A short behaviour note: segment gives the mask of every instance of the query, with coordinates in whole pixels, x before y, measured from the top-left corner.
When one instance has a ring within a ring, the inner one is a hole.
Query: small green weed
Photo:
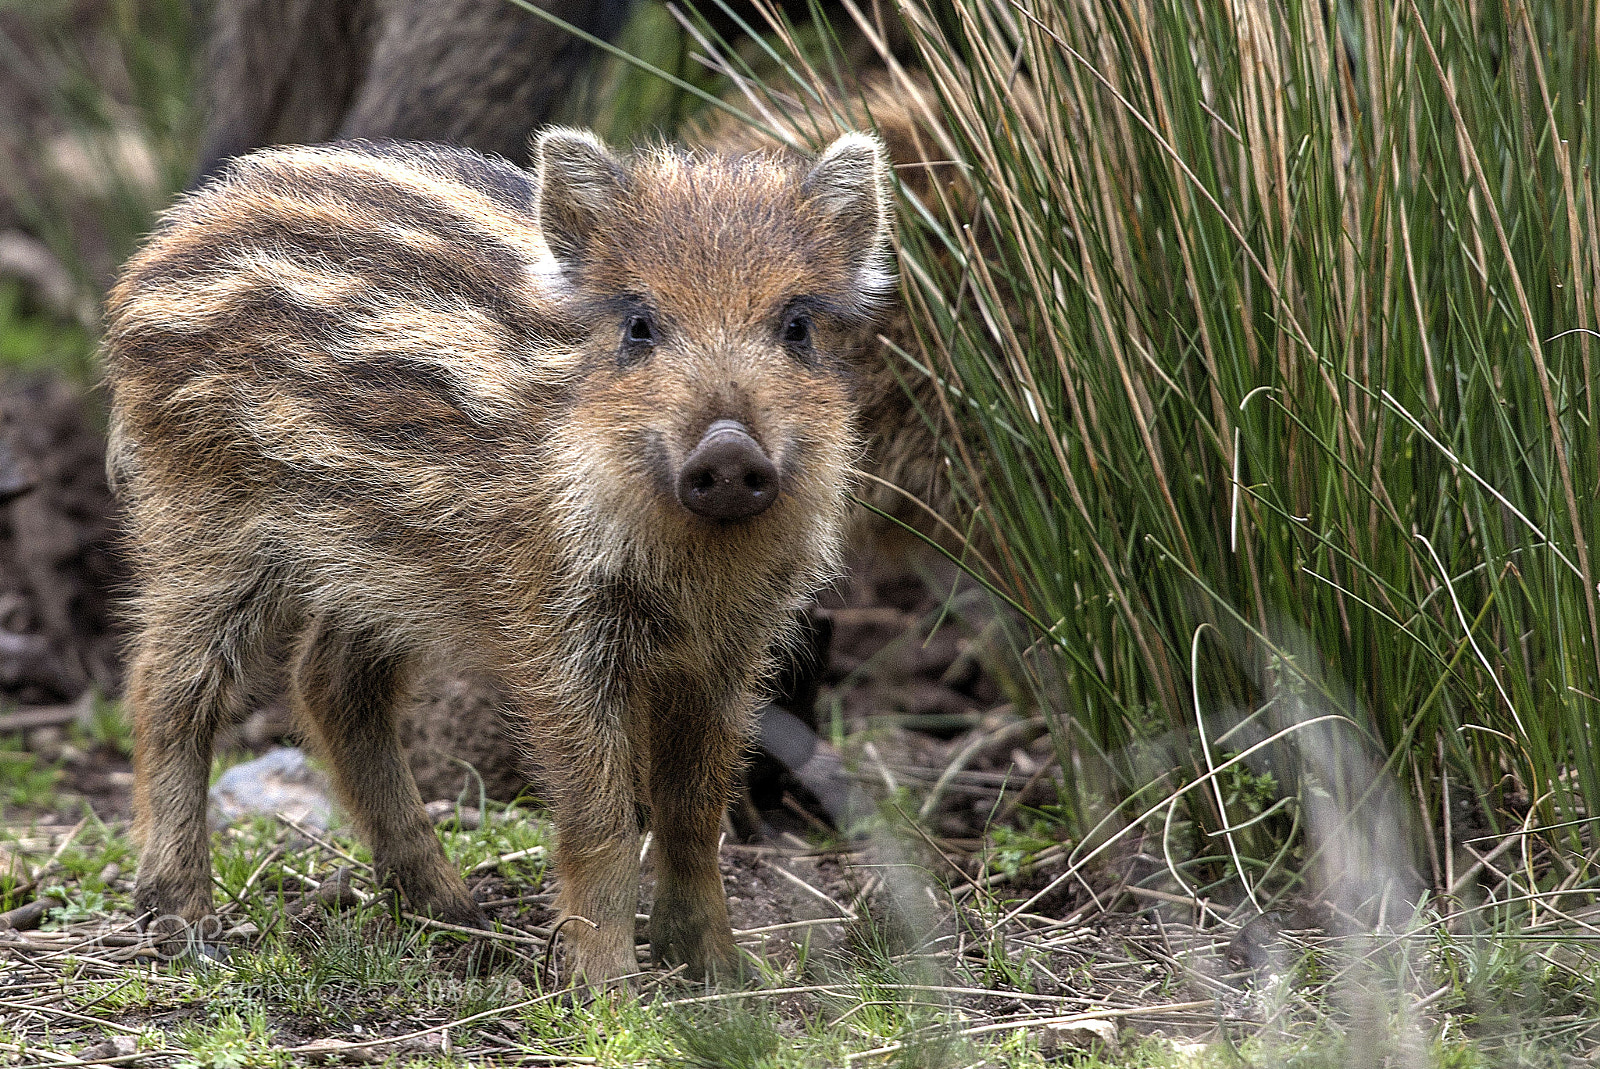
[[[681,1013],[669,1019],[668,1027],[662,1031],[671,1041],[657,1056],[657,1064],[678,1069],[777,1069],[781,1066],[796,1063],[782,1058],[782,1051],[786,1044],[774,1016],[735,1005],[731,1008],[713,1008]]]
[[[56,860],[63,871],[81,886],[100,891],[106,886],[101,876],[108,866],[115,865],[121,869],[131,871],[136,857],[136,848],[126,825],[119,823],[106,824],[92,814],[87,814],[86,823],[67,847],[60,852]]]
[[[466,831],[449,825],[439,831],[447,854],[452,863],[466,871],[491,861],[498,861],[495,870],[504,877],[537,882],[541,880],[551,855],[553,839],[548,821],[537,819],[530,810],[515,806],[492,808],[478,829]]]
[[[1015,878],[1027,867],[1040,852],[1059,844],[1059,839],[1053,836],[1051,826],[1041,819],[1030,823],[1027,829],[997,826],[991,830],[990,837],[992,848],[989,859],[992,870],[1003,874],[1009,878]]]
[[[81,727],[75,722],[70,729],[75,740],[80,740],[108,750],[124,757],[132,756],[133,748],[132,724],[126,716],[121,702],[105,696],[97,691],[91,697],[90,715],[87,724]]]
[[[188,1053],[173,1063],[179,1069],[273,1069],[293,1064],[290,1056],[274,1048],[273,1033],[267,1023],[264,1010],[242,1011],[226,1009],[210,1015],[206,1019],[181,1026],[169,1038]]]
[[[20,737],[0,738],[0,816],[4,816],[8,808],[26,808],[36,810],[53,809],[57,803],[56,787],[62,777],[60,763],[46,763],[24,748]]]
[[[79,890],[75,893],[63,885],[47,885],[42,891],[42,895],[62,898],[66,901],[66,905],[52,909],[42,926],[47,930],[57,930],[73,924],[106,916],[111,911],[104,891]]]

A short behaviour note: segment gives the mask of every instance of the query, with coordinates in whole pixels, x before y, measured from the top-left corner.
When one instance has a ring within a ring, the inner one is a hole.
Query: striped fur
[[[587,135],[555,130],[541,138],[538,172],[442,146],[361,142],[248,155],[171,210],[110,295],[105,353],[113,399],[110,469],[129,510],[139,584],[128,696],[136,719],[141,908],[177,927],[211,912],[204,790],[213,732],[271,690],[287,658],[296,717],[325,757],[380,870],[416,908],[460,924],[485,923],[459,875],[447,865],[399,753],[391,717],[414,664],[430,650],[498,676],[554,780],[563,910],[599,924],[567,926],[576,972],[596,981],[630,971],[641,821],[655,825],[659,876],[651,933],[654,956],[703,974],[735,959],[714,855],[721,811],[772,651],[786,641],[792,613],[837,567],[847,478],[857,454],[850,348],[873,313],[887,240],[884,164],[875,141],[845,138],[816,163],[770,154],[729,157],[660,150],[620,160]],[[782,492],[766,513],[733,523],[712,523],[677,504],[674,474],[712,422],[740,420],[779,467]],[[660,326],[654,347],[642,353],[625,335],[641,308]],[[797,307],[813,326],[803,350],[783,340]]]

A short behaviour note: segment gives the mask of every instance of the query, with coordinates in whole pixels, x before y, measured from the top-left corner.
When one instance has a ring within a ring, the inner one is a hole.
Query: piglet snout
[[[711,519],[726,521],[748,518],[766,510],[778,496],[780,486],[779,471],[744,425],[736,421],[724,419],[713,422],[684,462],[677,481],[676,491],[679,502],[691,511]]]

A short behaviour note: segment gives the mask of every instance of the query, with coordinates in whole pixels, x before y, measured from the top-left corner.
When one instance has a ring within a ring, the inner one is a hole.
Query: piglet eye
[[[812,325],[809,316],[802,314],[797,314],[790,317],[784,327],[783,338],[784,342],[791,345],[801,347],[808,346],[811,341]]]
[[[642,363],[651,355],[657,343],[657,327],[652,317],[648,313],[630,315],[623,323],[623,336],[618,355],[619,366],[626,368]]]

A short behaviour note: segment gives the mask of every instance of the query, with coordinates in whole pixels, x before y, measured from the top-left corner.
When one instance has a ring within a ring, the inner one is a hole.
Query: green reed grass
[[[1387,878],[1453,891],[1473,859],[1460,842],[1469,833],[1534,830],[1541,845],[1575,853],[1566,888],[1592,881],[1581,851],[1600,800],[1594,729],[1600,670],[1595,577],[1600,246],[1596,245],[1595,109],[1600,23],[1591,7],[1553,2],[1302,3],[1291,0],[907,0],[899,6],[927,81],[898,74],[900,98],[945,131],[939,149],[974,187],[971,200],[905,205],[901,238],[906,297],[923,342],[904,370],[938,378],[956,488],[1001,589],[1037,625],[1029,638],[1040,698],[1057,715],[1074,812],[1092,848],[1143,816],[1155,821],[1173,878],[1197,888],[1243,873],[1248,892],[1328,888],[1358,869],[1380,871],[1358,889],[1381,897]],[[815,110],[831,72],[789,56],[798,102]]]
[[[1443,889],[1457,865],[1443,843],[1446,792],[1479,801],[1479,821],[1554,826],[1600,809],[1593,727],[1600,676],[1594,557],[1597,450],[1594,369],[1600,250],[1595,244],[1596,13],[1563,3],[1365,3],[959,0],[942,20],[913,3],[906,12],[932,84],[928,102],[978,195],[963,215],[929,204],[930,220],[905,236],[906,285],[958,431],[951,462],[1012,595],[1045,624],[1076,764],[1099,763],[1125,794],[1151,782],[1150,737],[1165,734],[1180,782],[1203,778],[1230,754],[1289,728],[1254,764],[1279,770],[1290,793],[1328,796],[1343,819],[1370,827],[1374,805],[1410,801],[1397,826],[1401,868],[1414,861]],[[1188,817],[1213,832],[1248,819],[1213,780],[1188,792]],[[1281,864],[1251,871],[1239,833],[1209,852],[1256,878],[1289,876]],[[1586,826],[1571,822],[1546,838],[1575,847]]]

